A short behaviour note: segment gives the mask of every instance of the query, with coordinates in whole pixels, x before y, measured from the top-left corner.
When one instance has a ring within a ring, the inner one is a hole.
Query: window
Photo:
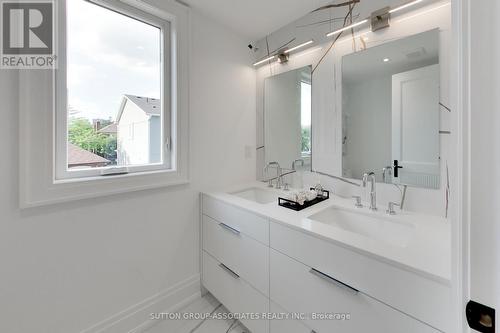
[[[57,103],[56,120],[57,124],[56,143],[56,179],[67,179],[91,177],[104,175],[166,170],[170,170],[173,164],[172,148],[164,142],[170,142],[172,116],[170,99],[170,27],[169,22],[118,1],[66,0],[65,35],[66,55],[62,70],[56,78],[58,88],[56,93]]]
[[[57,20],[55,41],[58,66],[55,70],[34,71],[19,71],[20,97],[19,101],[20,161],[19,203],[21,208],[31,207],[128,192],[189,183],[189,45],[189,7],[173,1],[165,1],[153,6],[143,1],[127,0],[60,0],[55,2]],[[127,155],[121,154],[119,142],[111,136],[120,136],[115,107],[121,108],[125,100],[133,105],[149,105],[149,117],[144,119],[148,126],[139,121],[128,121],[123,134],[129,139],[129,124],[133,124],[133,138],[146,136],[140,131],[147,128],[149,149],[137,148]],[[139,33],[149,34],[150,38],[138,45]],[[87,157],[69,160],[69,150],[74,154]],[[95,70],[99,64],[105,64],[102,70]],[[111,171],[112,177],[103,177]],[[93,52],[81,53],[91,48]],[[125,85],[132,79],[138,81]],[[115,92],[117,86],[124,90]],[[103,139],[109,140],[103,145]]]
[[[302,81],[301,84],[301,145],[302,157],[306,157],[310,156],[311,152],[311,90],[312,88],[310,83]]]

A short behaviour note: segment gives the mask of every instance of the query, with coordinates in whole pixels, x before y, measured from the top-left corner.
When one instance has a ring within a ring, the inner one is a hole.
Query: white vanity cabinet
[[[206,195],[204,195],[203,198],[202,208],[203,214],[210,217],[219,222],[225,223],[230,226],[236,229],[242,233],[264,244],[269,245],[269,222],[267,218],[257,215]]]
[[[206,289],[210,291],[227,309],[234,313],[255,314],[265,313],[269,312],[269,299],[254,288],[241,276],[237,276],[226,268],[223,264],[205,251],[203,251],[202,259],[203,261],[202,282]],[[255,320],[249,319],[240,321],[254,333],[265,333],[269,332],[269,321],[263,319]]]
[[[271,249],[271,299],[292,313],[314,314],[322,318],[309,317],[304,322],[316,332],[331,332],[354,333],[364,332],[379,333],[436,333],[436,330],[368,296],[361,292],[344,285],[337,280],[309,266],[303,264],[283,254]]]
[[[268,219],[235,207],[203,195],[202,212],[202,282],[205,288],[209,291],[231,311],[237,313],[254,314],[269,313],[269,223]],[[264,319],[257,320],[251,319],[240,321],[254,333],[269,333],[269,321]]]
[[[203,238],[204,250],[242,276],[248,283],[268,297],[269,295],[269,247],[230,227],[207,216],[203,216]]]
[[[272,301],[270,301],[270,305],[271,313],[277,317],[275,319],[270,319],[270,331],[273,333],[309,333],[314,332],[309,328],[302,322],[302,318],[298,318],[294,317],[283,308]],[[283,315],[283,317],[279,317],[277,316]]]
[[[272,320],[241,320],[254,333],[328,333],[332,332],[351,333],[365,332],[378,333],[428,333],[447,332],[449,288],[445,281],[439,281],[374,257],[282,223],[207,195],[203,195],[202,208],[202,285],[231,311],[239,313],[273,314]],[[317,316],[327,316],[329,319],[313,318],[313,313]],[[294,317],[283,318],[284,313]]]
[[[450,289],[449,285],[398,267],[325,240],[271,221],[270,228],[270,243],[272,248],[304,264],[340,281],[385,304],[442,331],[447,331],[449,319],[447,315],[449,307]],[[273,281],[273,272],[276,272],[275,262],[271,261],[271,281]],[[273,282],[271,282],[271,298],[274,298]]]

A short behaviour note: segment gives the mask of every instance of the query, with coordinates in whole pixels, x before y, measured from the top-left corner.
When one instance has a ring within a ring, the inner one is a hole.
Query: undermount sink
[[[312,220],[339,228],[352,233],[400,247],[406,247],[412,236],[414,231],[414,225],[400,221],[390,221],[397,218],[392,216],[386,219],[373,215],[376,213],[362,212],[359,213],[333,207],[329,207],[309,217]]]
[[[230,194],[234,195],[241,198],[255,202],[261,204],[267,204],[272,202],[277,201],[278,195],[274,192],[256,187],[254,187],[231,193]]]

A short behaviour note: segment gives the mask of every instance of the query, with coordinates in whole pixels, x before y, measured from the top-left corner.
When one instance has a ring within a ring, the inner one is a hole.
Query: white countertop
[[[329,199],[298,212],[293,210],[278,206],[277,202],[266,204],[261,204],[230,194],[244,189],[257,187],[269,190],[263,182],[254,182],[230,188],[220,192],[210,192],[205,194],[221,201],[269,218],[274,221],[320,238],[337,244],[400,267],[420,274],[449,285],[451,278],[451,229],[449,221],[442,217],[432,216],[403,211],[397,211],[397,215],[391,217],[385,213],[385,209],[380,208],[378,212],[372,212],[367,208],[356,209],[352,200],[331,195]],[[307,217],[333,206],[354,212],[359,212],[380,218],[413,225],[412,236],[408,243],[403,247],[376,240],[330,225],[312,220]]]

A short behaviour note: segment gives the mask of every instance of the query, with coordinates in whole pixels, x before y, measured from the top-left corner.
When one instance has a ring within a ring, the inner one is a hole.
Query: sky
[[[67,26],[68,62],[67,67],[68,103],[72,116],[94,119],[115,119],[124,94],[129,94],[154,98],[160,98],[161,85],[160,44],[161,33],[159,28],[147,24],[88,2],[83,0],[68,0],[67,5],[68,19]]]

